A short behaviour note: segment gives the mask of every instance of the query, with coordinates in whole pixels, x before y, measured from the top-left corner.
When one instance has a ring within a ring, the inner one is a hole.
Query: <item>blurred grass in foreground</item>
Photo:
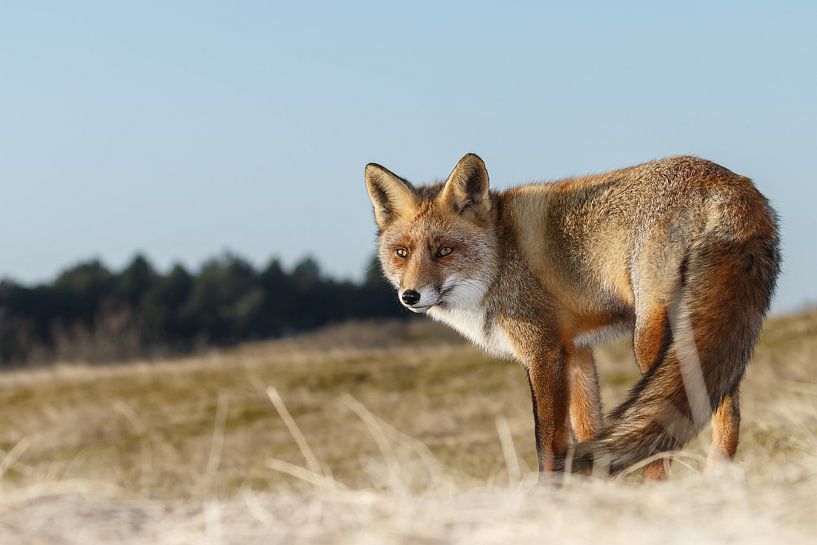
[[[737,464],[716,476],[700,476],[708,431],[678,456],[671,482],[636,485],[637,473],[616,481],[571,480],[560,490],[526,484],[535,466],[530,396],[521,366],[487,357],[448,330],[426,321],[346,324],[290,340],[252,344],[195,358],[140,363],[108,368],[73,366],[0,375],[0,543],[85,543],[106,540],[105,535],[136,542],[260,542],[419,543],[509,543],[555,536],[564,541],[604,537],[629,542],[648,542],[675,536],[679,542],[736,538],[746,542],[775,536],[798,540],[817,532],[817,311],[770,319],[742,389],[743,424]],[[639,377],[626,339],[596,351],[607,411]],[[306,442],[311,465],[271,399],[277,392]],[[66,535],[55,519],[74,529]]]

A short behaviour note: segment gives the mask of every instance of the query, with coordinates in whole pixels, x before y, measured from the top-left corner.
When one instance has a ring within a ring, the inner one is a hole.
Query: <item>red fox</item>
[[[464,155],[445,182],[418,188],[378,164],[366,165],[365,180],[378,228],[378,254],[385,275],[397,290],[401,305],[447,324],[492,354],[516,359],[524,365],[530,382],[540,476],[565,470],[616,473],[651,456],[680,448],[711,420],[713,440],[710,458],[732,459],[737,448],[739,423],[738,389],[773,294],[780,265],[777,215],[749,179],[714,163],[691,156],[666,158],[602,174],[491,191],[485,163],[475,154]],[[598,383],[591,346],[618,333],[632,333],[635,358],[644,375],[603,424]],[[648,466],[648,476],[661,478],[664,470],[660,462]],[[577,444],[568,459],[568,440],[571,435]]]

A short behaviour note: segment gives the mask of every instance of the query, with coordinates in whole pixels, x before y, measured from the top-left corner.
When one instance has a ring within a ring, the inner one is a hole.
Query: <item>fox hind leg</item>
[[[712,443],[707,462],[707,469],[711,469],[720,462],[733,460],[736,452],[739,438],[740,415],[738,390],[733,393],[725,396],[714,412],[712,418]]]
[[[634,352],[638,366],[644,375],[663,359],[671,343],[671,332],[666,305],[655,304],[650,308],[637,313],[634,335]],[[668,458],[650,462],[644,469],[645,478],[653,480],[660,480],[666,478],[670,462]]]

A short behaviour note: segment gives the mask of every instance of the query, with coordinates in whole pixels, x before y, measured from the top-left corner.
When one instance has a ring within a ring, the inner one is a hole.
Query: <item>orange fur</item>
[[[586,441],[595,437],[601,426],[601,404],[598,381],[592,351],[587,348],[576,352],[571,361],[570,414],[570,421],[575,441]]]
[[[714,451],[731,458],[737,445],[738,410],[737,389],[771,297],[779,269],[779,245],[774,212],[750,180],[709,161],[691,157],[668,158],[615,171],[546,184],[531,184],[491,193],[486,168],[480,157],[469,154],[462,158],[444,183],[419,188],[374,163],[366,167],[366,185],[379,229],[378,250],[384,272],[406,307],[447,323],[493,354],[518,360],[526,367],[531,384],[539,464],[542,472],[564,468],[569,424],[578,443],[572,465],[579,472],[598,462],[611,474],[647,456],[683,446],[713,411]],[[591,345],[623,330],[633,333],[635,355],[644,377],[602,427]],[[652,464],[647,475],[662,476],[664,464]],[[697,384],[706,391],[686,391],[686,383]]]

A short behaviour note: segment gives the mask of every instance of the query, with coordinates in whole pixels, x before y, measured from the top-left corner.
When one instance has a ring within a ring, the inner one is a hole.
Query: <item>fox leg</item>
[[[707,468],[711,469],[717,462],[733,459],[736,452],[739,437],[740,415],[738,390],[733,393],[725,396],[714,412],[712,418],[712,444],[707,461]]]
[[[535,434],[540,480],[549,472],[560,472],[564,470],[568,431],[567,427],[568,403],[567,375],[566,371],[567,357],[564,350],[553,350],[535,359],[528,367],[528,375],[531,391],[535,429]]]
[[[601,427],[602,418],[601,404],[598,380],[592,352],[589,348],[577,350],[569,364],[570,372],[569,418],[575,441],[581,442],[593,439]]]
[[[666,306],[657,304],[637,314],[634,335],[634,351],[637,363],[643,375],[660,362],[664,357],[670,345],[672,336]],[[658,480],[664,479],[669,468],[670,459],[664,459],[651,462],[644,469],[645,479]]]

